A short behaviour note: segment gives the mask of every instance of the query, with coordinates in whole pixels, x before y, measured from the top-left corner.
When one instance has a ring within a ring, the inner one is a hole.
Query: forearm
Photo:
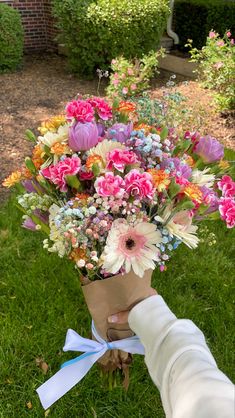
[[[206,412],[205,418],[212,418],[228,416],[230,418],[234,418],[232,414],[233,403],[233,386],[229,380],[223,373],[218,370],[214,359],[207,346],[202,332],[189,320],[178,320],[168,307],[160,296],[152,296],[134,307],[129,316],[129,323],[134,332],[139,336],[145,348],[145,360],[150,374],[154,382],[159,388],[167,417],[183,418],[198,418],[204,417],[203,413]],[[208,399],[204,397],[210,396],[211,389],[217,398],[217,402],[209,403],[212,409],[218,409],[218,412],[213,412],[208,410]],[[219,415],[220,404],[224,409],[225,405],[230,415]],[[202,399],[204,406],[199,414],[200,403]],[[207,406],[205,409],[205,402],[207,402]]]

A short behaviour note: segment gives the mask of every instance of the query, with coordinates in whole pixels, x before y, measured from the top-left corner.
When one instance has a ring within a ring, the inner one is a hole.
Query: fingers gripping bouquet
[[[151,273],[156,267],[163,272],[172,253],[181,242],[193,249],[198,245],[198,223],[206,218],[215,219],[220,216],[231,229],[235,224],[235,183],[228,174],[229,165],[224,159],[223,146],[215,139],[209,136],[202,137],[197,133],[186,132],[184,138],[178,138],[170,128],[148,125],[148,120],[139,120],[137,104],[125,102],[109,104],[99,96],[71,101],[66,108],[66,116],[61,115],[45,121],[39,129],[41,135],[36,138],[30,131],[26,134],[35,143],[31,158],[26,158],[24,167],[10,175],[4,182],[5,187],[16,186],[20,193],[17,198],[19,207],[24,213],[23,227],[43,231],[49,236],[43,242],[44,249],[72,260],[79,273],[85,298],[94,323],[93,332],[95,340],[111,342],[133,336],[128,326],[108,327],[107,317],[116,312],[130,308],[150,294]],[[128,352],[116,348],[115,344],[99,359],[105,370],[123,369],[126,373],[130,359]]]

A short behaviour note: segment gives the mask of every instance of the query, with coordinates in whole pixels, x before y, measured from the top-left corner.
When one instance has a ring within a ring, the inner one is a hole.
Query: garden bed
[[[0,178],[1,182],[10,172],[20,166],[26,153],[30,150],[31,144],[24,140],[24,133],[27,128],[31,128],[36,132],[37,127],[43,119],[63,111],[66,102],[74,97],[77,93],[86,94],[97,94],[98,79],[93,81],[87,81],[81,80],[70,74],[66,70],[65,58],[60,56],[47,54],[43,56],[26,56],[23,69],[18,73],[0,75],[0,89],[1,99],[0,110],[2,123],[0,130],[1,171]],[[200,133],[209,133],[225,144],[226,147],[235,149],[234,113],[229,112],[219,115],[215,110],[210,92],[201,88],[197,82],[177,74],[176,82],[177,88],[187,99],[184,106],[191,109],[189,121],[185,125],[185,129],[200,129]],[[152,91],[154,96],[161,97],[171,73],[162,69],[160,74],[152,84]],[[0,187],[0,199],[3,199],[7,192]],[[104,93],[101,88],[100,94]]]

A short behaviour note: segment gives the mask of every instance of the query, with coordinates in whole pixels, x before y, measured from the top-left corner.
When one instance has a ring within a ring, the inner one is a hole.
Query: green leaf
[[[25,160],[25,164],[27,168],[28,168],[31,173],[31,174],[36,175],[37,171],[37,170],[31,158],[30,157],[26,157]]]
[[[169,194],[170,197],[173,198],[178,194],[181,188],[180,185],[176,184],[175,179],[173,179],[170,185],[168,190]]]
[[[28,129],[25,131],[26,139],[31,142],[36,142],[36,140],[37,140],[35,135],[34,134],[31,130]]]
[[[167,127],[163,127],[161,131],[160,136],[161,140],[165,140],[167,138],[168,134],[168,128]]]
[[[67,175],[66,178],[66,182],[70,187],[78,190],[80,188],[81,184],[79,180],[76,175]]]
[[[100,168],[98,164],[96,163],[95,162],[92,166],[92,171],[95,177],[97,177],[100,173]]]

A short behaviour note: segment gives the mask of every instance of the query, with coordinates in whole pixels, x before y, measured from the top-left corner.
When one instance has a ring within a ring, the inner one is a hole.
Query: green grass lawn
[[[67,329],[72,328],[84,336],[89,336],[90,320],[82,295],[77,277],[72,265],[47,252],[41,248],[42,235],[24,230],[19,227],[20,216],[10,202],[4,207],[0,208],[0,328],[0,418],[45,417],[44,413],[35,391],[37,387],[56,372],[64,361],[75,356],[71,353],[63,354],[62,349]],[[192,319],[203,331],[220,368],[232,379],[234,378],[233,351],[234,344],[233,314],[234,292],[233,288],[235,251],[234,246],[235,230],[229,230],[219,221],[208,226],[217,236],[217,245],[210,247],[202,243],[197,250],[192,251],[182,246],[178,249],[170,263],[167,272],[154,275],[153,283],[178,317]],[[142,356],[135,356],[131,372],[130,386],[127,394],[120,386],[109,392],[104,386],[96,365],[82,381],[51,408],[47,416],[57,418],[88,418],[92,417],[115,418],[154,417],[163,418],[164,414],[158,392],[148,375]],[[40,356],[49,364],[49,371],[45,376],[34,360]],[[29,401],[33,404],[31,410],[26,406]]]

